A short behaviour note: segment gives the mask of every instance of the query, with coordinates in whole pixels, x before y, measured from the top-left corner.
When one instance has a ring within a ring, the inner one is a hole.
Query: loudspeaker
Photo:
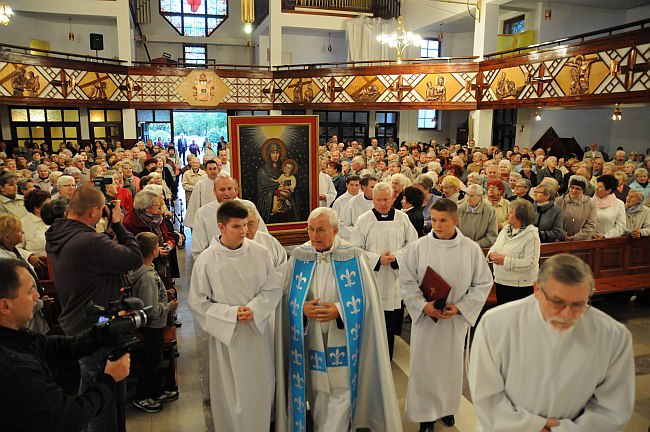
[[[103,40],[103,34],[91,33],[90,36],[90,49],[99,51],[104,49]]]

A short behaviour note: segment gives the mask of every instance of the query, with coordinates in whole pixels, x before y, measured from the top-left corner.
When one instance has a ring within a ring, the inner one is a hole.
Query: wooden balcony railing
[[[399,0],[284,0],[283,7],[286,10],[295,10],[296,7],[303,8],[309,8],[334,11],[354,12],[367,13],[371,14],[375,17],[379,17],[385,19],[398,18],[400,10]]]

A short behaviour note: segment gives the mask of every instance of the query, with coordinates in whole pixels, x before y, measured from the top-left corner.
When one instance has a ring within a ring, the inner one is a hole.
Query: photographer
[[[143,263],[143,258],[135,238],[122,225],[123,216],[118,202],[114,202],[115,206],[111,213],[112,228],[116,241],[112,240],[107,236],[96,232],[95,227],[106,210],[106,200],[101,191],[88,184],[76,190],[71,198],[66,219],[57,219],[46,233],[47,251],[62,308],[59,322],[66,335],[76,335],[92,326],[97,318],[84,314],[84,308],[91,299],[96,305],[108,307],[109,303],[119,298],[121,289],[124,285],[123,274],[140,267]],[[92,355],[80,359],[82,391],[92,384],[101,373],[107,350],[100,350]],[[113,431],[116,426],[114,413],[109,409],[104,409],[92,423],[94,430]]]
[[[94,383],[78,396],[68,396],[55,382],[56,374],[68,364],[76,362],[79,358],[93,353],[103,346],[100,335],[95,327],[72,337],[48,337],[20,329],[32,316],[34,303],[39,297],[26,263],[20,260],[2,258],[0,262],[0,380],[2,387],[0,394],[0,431],[60,431],[73,432],[83,430],[91,418],[111,401],[115,382],[121,381],[129,374],[130,358],[128,354],[113,362],[109,361]]]

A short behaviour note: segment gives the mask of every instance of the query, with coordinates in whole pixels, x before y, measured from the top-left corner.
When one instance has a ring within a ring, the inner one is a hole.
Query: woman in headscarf
[[[172,289],[172,275],[168,256],[175,247],[176,242],[172,234],[164,222],[162,213],[163,197],[150,190],[142,190],[136,196],[133,204],[134,210],[124,219],[123,223],[124,227],[134,235],[144,232],[152,232],[159,238],[159,257],[154,261],[154,265],[168,289]]]

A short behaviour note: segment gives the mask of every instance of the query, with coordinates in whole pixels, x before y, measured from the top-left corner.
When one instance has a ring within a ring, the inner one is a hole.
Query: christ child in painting
[[[280,184],[273,199],[273,205],[272,214],[277,213],[283,213],[289,210],[291,206],[289,199],[295,190],[296,186],[296,179],[295,174],[297,170],[297,162],[292,159],[286,159],[282,165],[282,173],[277,180],[272,180]]]

